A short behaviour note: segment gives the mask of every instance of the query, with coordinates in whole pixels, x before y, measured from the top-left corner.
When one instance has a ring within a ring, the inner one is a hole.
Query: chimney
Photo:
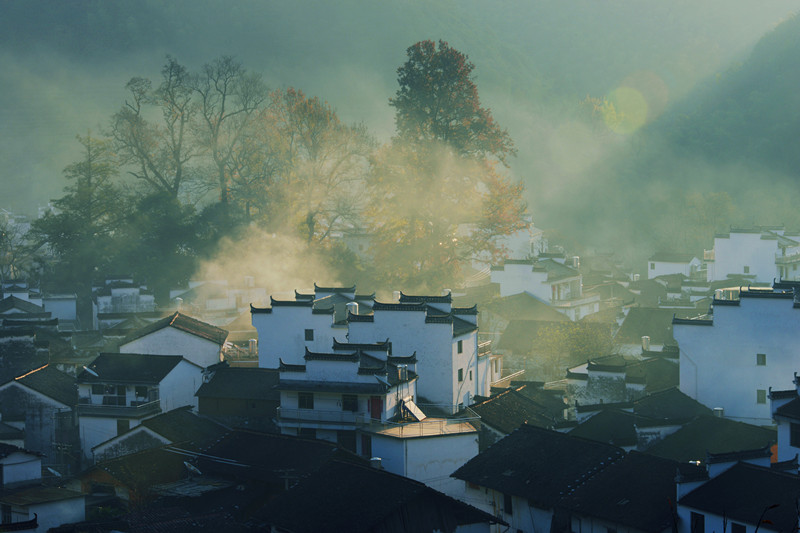
[[[649,351],[650,349],[650,337],[648,336],[643,336],[641,337],[642,345],[642,350],[645,351]]]
[[[447,288],[446,288],[442,290],[442,296],[447,296],[451,294],[451,289]]]
[[[399,302],[400,300],[400,296],[401,292],[399,291],[393,291],[393,302]]]
[[[257,343],[257,339],[249,339],[248,344],[249,354],[252,356],[256,356],[258,352]]]
[[[398,379],[401,381],[407,381],[408,379],[408,369],[407,365],[403,364],[404,365],[399,365],[397,366],[398,372]]]
[[[723,418],[724,414],[724,408],[720,407],[715,407],[714,409],[713,407],[713,412],[714,416],[719,418]]]
[[[369,462],[370,466],[371,467],[379,470],[383,470],[382,461],[383,460],[379,457],[371,457]]]
[[[572,267],[577,269],[578,268],[580,267],[580,260],[579,256],[573,256],[571,257]]]
[[[346,306],[348,313],[354,315],[358,315],[358,303],[356,302],[347,302]]]
[[[182,307],[183,299],[179,297],[176,297],[175,300],[178,312],[179,311],[180,311]]]

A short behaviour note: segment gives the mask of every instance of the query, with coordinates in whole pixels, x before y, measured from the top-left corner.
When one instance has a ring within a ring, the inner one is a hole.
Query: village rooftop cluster
[[[794,531],[799,525],[800,382],[794,333],[800,321],[800,236],[780,227],[730,228],[702,256],[657,252],[644,264],[628,268],[609,253],[572,254],[531,224],[506,240],[509,259],[489,267],[476,264],[468,283],[432,294],[413,294],[391,286],[367,294],[354,285],[263,288],[251,277],[235,280],[199,280],[171,291],[170,308],[157,307],[151,290],[128,275],[94,282],[92,324],[79,320],[74,293],[45,294],[22,279],[3,280],[0,304],[0,531],[347,531],[716,532]]]

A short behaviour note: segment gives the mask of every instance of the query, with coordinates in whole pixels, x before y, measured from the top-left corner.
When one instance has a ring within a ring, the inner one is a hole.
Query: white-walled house
[[[660,276],[674,274],[682,274],[690,278],[694,278],[696,274],[700,269],[702,265],[702,261],[696,257],[690,254],[657,252],[648,259],[647,279],[652,279]]]
[[[364,343],[387,338],[392,344],[394,353],[403,354],[416,353],[417,363],[416,369],[420,377],[418,392],[426,401],[438,405],[451,412],[456,412],[462,406],[472,404],[474,395],[489,396],[491,382],[495,381],[489,350],[483,348],[479,349],[477,338],[477,307],[462,308],[452,307],[452,297],[450,293],[443,296],[420,296],[406,295],[401,292],[397,302],[389,303],[374,301],[371,315],[348,314],[348,338],[350,342]]]
[[[120,353],[130,353],[160,355],[171,355],[180,354],[192,363],[204,368],[217,364],[223,359],[223,348],[228,335],[228,331],[188,316],[178,311],[168,316],[144,327],[128,335],[120,342],[119,349]]]
[[[297,435],[338,442],[345,448],[356,451],[356,428],[375,421],[381,423],[410,415],[420,419],[425,417],[415,405],[417,375],[402,365],[395,365],[369,355],[359,350],[351,353],[313,352],[305,350],[304,364],[293,364],[281,363],[278,388],[281,396],[277,419],[282,434]]]
[[[800,279],[800,271],[796,268],[800,261],[800,239],[797,235],[786,232],[782,226],[759,226],[752,228],[731,228],[729,233],[715,235],[713,249],[706,252],[707,280],[712,281],[724,280],[734,276],[758,282],[769,283],[776,279],[795,280]]]
[[[355,292],[355,287],[340,288],[324,288],[315,286],[315,295],[295,293],[295,300],[278,300],[271,298],[271,308],[251,307],[253,326],[257,328],[259,339],[259,366],[263,368],[278,368],[280,364],[305,365],[305,351],[320,353],[330,351],[332,346],[349,344],[363,346],[387,342],[395,357],[416,356],[415,370],[420,377],[419,393],[427,402],[439,404],[451,412],[458,410],[459,404],[469,405],[475,395],[489,396],[491,384],[499,379],[502,366],[485,343],[479,345],[477,339],[477,308],[453,307],[450,293],[443,296],[414,296],[397,293],[395,302],[378,302],[369,294],[368,306]],[[387,355],[371,354],[385,360]]]
[[[15,446],[0,443],[0,531],[23,531],[44,532],[64,524],[85,521],[85,496],[78,492],[42,483],[42,470],[41,455]]]
[[[779,388],[800,364],[800,347],[797,342],[797,332],[800,325],[800,310],[791,291],[771,289],[765,290],[743,289],[737,300],[713,300],[711,316],[697,319],[673,319],[673,335],[679,346],[680,391],[711,408],[721,408],[725,417],[758,425],[768,425],[773,422],[767,393],[771,387]]]
[[[578,269],[557,261],[549,258],[536,261],[530,260],[506,260],[503,265],[491,267],[491,282],[500,284],[500,297],[512,296],[516,294],[527,293],[548,304],[574,321],[578,320],[590,314],[600,312],[600,294],[584,295],[582,288],[582,277]]]
[[[203,368],[178,355],[123,354],[107,353],[98,356],[78,377],[78,408],[81,445],[84,458],[91,459],[94,447],[139,425],[143,419],[187,405],[197,406],[195,395],[203,380]]]

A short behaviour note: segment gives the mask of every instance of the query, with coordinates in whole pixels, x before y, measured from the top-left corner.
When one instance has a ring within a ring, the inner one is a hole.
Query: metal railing
[[[369,420],[368,414],[363,413],[341,410],[298,409],[279,407],[277,409],[277,416],[278,420],[295,420],[307,422],[330,423],[353,424],[363,424],[365,420]]]
[[[161,413],[160,402],[157,400],[137,405],[108,405],[85,403],[86,398],[80,398],[79,403],[77,407],[79,416],[115,417],[136,418],[141,418],[152,415]]]

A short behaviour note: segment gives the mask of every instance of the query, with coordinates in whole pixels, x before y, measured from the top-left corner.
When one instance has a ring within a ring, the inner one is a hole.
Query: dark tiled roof
[[[206,455],[198,460],[198,468],[203,472],[216,472],[221,474],[265,481],[283,481],[287,475],[300,477],[316,470],[329,461],[337,458],[358,463],[365,463],[363,459],[340,448],[336,444],[321,440],[307,439],[287,435],[273,434],[238,429],[232,431],[206,451]]]
[[[563,496],[568,495],[590,475],[620,459],[624,453],[621,449],[610,445],[570,436],[553,431],[524,425],[469,461],[454,473],[454,477],[505,493],[529,499],[539,508],[553,508]]]
[[[325,353],[311,352],[306,346],[304,358],[307,361],[327,361],[350,362],[359,362],[359,352],[343,353]]]
[[[227,428],[217,423],[193,413],[190,406],[185,406],[142,421],[141,425],[168,439],[172,443],[190,443],[193,449],[202,449],[219,439],[228,432]]]
[[[796,397],[780,407],[775,411],[776,415],[790,418],[800,420],[800,397]]]
[[[547,272],[547,281],[551,282],[581,276],[578,271],[559,262],[551,259],[545,259],[537,263],[537,266],[543,267]]]
[[[347,342],[343,343],[334,338],[333,341],[333,350],[346,350],[350,351],[355,350],[380,351],[391,352],[391,343],[388,338],[386,341],[374,343],[351,343]]]
[[[349,293],[354,294],[356,291],[356,284],[348,287],[333,287],[331,286],[327,287],[318,285],[314,282],[314,289],[315,293]]]
[[[666,437],[648,449],[646,453],[683,462],[696,460],[705,461],[707,452],[714,454],[756,449],[777,442],[777,431],[713,416],[699,416],[674,433]]]
[[[45,311],[44,307],[35,304],[12,295],[0,300],[0,313],[6,313],[12,309],[16,309],[25,314],[38,314],[47,313],[49,319],[50,314]]]
[[[229,367],[217,370],[210,381],[201,385],[196,394],[197,397],[212,398],[243,399],[272,400],[279,400],[279,394],[274,388],[279,378],[279,372],[273,369]]]
[[[427,311],[427,306],[424,302],[408,303],[385,303],[374,300],[372,307],[374,311]]]
[[[564,498],[560,505],[575,514],[594,518],[617,525],[627,526],[633,530],[644,531],[668,531],[674,523],[672,509],[675,496],[675,479],[679,466],[678,462],[634,452],[630,452],[624,457],[598,472],[572,493]]]
[[[632,413],[618,409],[604,409],[567,433],[572,436],[579,437],[624,447],[637,445],[638,440],[635,425],[650,421]]]
[[[687,421],[701,415],[709,416],[713,414],[712,410],[683,393],[676,386],[642,397],[634,402],[634,412],[639,415],[654,419],[677,421]]]
[[[477,325],[470,322],[462,319],[456,316],[452,316],[453,328],[453,335],[454,337],[468,334],[478,329]]]
[[[452,295],[451,293],[441,296],[406,295],[401,290],[400,295],[400,303],[439,303],[452,304]]]
[[[661,345],[668,344],[675,344],[672,328],[673,316],[678,315],[688,316],[697,312],[693,309],[688,313],[680,310],[639,307],[635,307],[630,310],[615,337],[615,341],[620,344],[640,344],[642,336],[649,336],[651,344]]]
[[[167,327],[173,327],[180,330],[216,343],[220,345],[223,345],[228,335],[227,331],[212,325],[190,317],[179,312],[175,313],[155,322],[136,331],[126,337],[120,344],[123,345],[142,337]]]
[[[138,491],[145,491],[154,485],[162,483],[174,482],[186,477],[187,469],[184,463],[188,458],[184,455],[171,452],[164,447],[145,450],[137,453],[126,455],[98,463],[88,471],[101,470],[106,472],[125,486]]]
[[[41,457],[43,454],[36,452],[27,450],[14,445],[4,443],[0,443],[0,458],[4,458],[8,456],[13,453],[19,452],[37,456]]]
[[[525,423],[536,426],[548,428],[553,426],[554,420],[545,409],[532,400],[512,389],[510,389],[470,406],[470,409],[481,417],[481,422],[486,424],[504,434],[509,434]]]
[[[78,396],[76,382],[75,378],[58,370],[54,367],[47,365],[15,378],[19,384],[34,390],[59,402],[67,406],[74,407],[77,403]]]
[[[746,463],[738,463],[683,497],[679,502],[684,506],[720,516],[726,516],[727,520],[753,526],[757,525],[773,531],[794,531],[797,526],[797,515],[796,502],[800,494],[800,476],[789,474]],[[759,520],[770,521],[759,524]]]
[[[679,365],[661,358],[652,358],[628,365],[625,370],[626,376],[626,380],[633,382],[640,382],[646,384],[645,390],[649,392],[655,392],[678,386],[679,384]]]
[[[183,356],[175,355],[113,354],[106,353],[98,356],[88,367],[96,376],[86,370],[82,371],[77,378],[78,383],[124,383],[157,384],[183,360]]]
[[[332,461],[288,491],[274,499],[255,516],[268,524],[296,533],[336,533],[344,531],[355,533],[381,531],[451,531],[460,525],[497,523],[502,521],[486,513],[443,494],[417,481],[368,466]],[[308,513],[309,502],[314,502],[314,513]]]

